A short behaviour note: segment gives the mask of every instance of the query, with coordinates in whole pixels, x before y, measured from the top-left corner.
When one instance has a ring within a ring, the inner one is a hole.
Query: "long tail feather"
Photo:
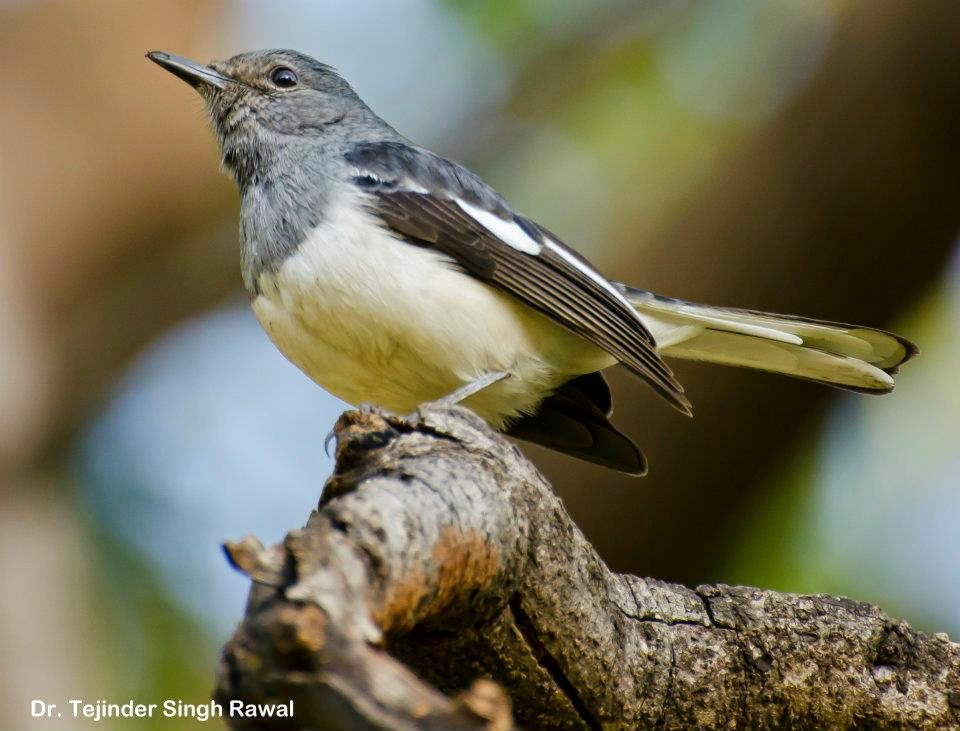
[[[886,393],[894,389],[894,376],[898,367],[918,353],[917,347],[906,339],[885,331],[846,324],[739,309],[708,306],[659,296],[647,291],[621,286],[624,295],[638,310],[657,342],[660,353],[665,356],[748,368],[778,373],[846,389],[871,393]]]

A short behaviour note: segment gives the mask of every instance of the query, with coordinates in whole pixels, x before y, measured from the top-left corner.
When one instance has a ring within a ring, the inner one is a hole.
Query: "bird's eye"
[[[276,67],[270,74],[270,79],[273,84],[280,88],[290,88],[296,86],[298,82],[298,78],[295,72],[291,69],[287,67]]]

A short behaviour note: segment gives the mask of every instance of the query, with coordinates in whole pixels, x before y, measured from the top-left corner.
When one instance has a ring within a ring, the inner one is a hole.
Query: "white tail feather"
[[[843,388],[881,393],[894,389],[893,374],[898,366],[917,353],[917,349],[911,343],[890,333],[868,328],[739,309],[714,307],[661,297],[648,292],[624,287],[622,291],[637,310],[657,342],[660,353],[665,356],[762,370],[815,381]]]

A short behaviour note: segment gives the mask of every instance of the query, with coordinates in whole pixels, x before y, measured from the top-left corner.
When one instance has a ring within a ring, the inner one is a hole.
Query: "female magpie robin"
[[[349,403],[370,402],[402,414],[446,394],[448,403],[462,400],[498,430],[630,474],[644,474],[647,465],[639,449],[610,423],[611,395],[601,371],[619,362],[644,380],[680,412],[691,414],[689,402],[662,355],[776,372],[864,393],[891,392],[896,368],[918,352],[909,340],[875,329],[747,310],[707,306],[664,297],[611,281],[546,229],[512,210],[492,188],[463,166],[409,142],[375,114],[331,67],[292,50],[268,50],[241,54],[206,66],[162,52],[149,52],[147,57],[193,86],[203,98],[219,140],[224,167],[232,173],[242,193],[240,231],[243,280],[258,319],[278,348],[321,386]]]

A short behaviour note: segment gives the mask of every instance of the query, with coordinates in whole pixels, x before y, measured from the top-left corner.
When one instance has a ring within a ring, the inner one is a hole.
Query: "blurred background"
[[[322,443],[343,405],[321,391],[276,353],[248,311],[239,280],[236,192],[218,170],[218,155],[197,96],[142,57],[151,48],[207,60],[261,47],[296,47],[338,67],[372,106],[408,136],[478,170],[521,210],[549,227],[612,276],[671,296],[888,327],[918,342],[923,356],[906,368],[892,397],[860,397],[771,376],[677,363],[697,416],[685,420],[625,373],[612,372],[617,423],[641,443],[652,465],[649,477],[635,481],[529,447],[590,539],[614,568],[677,581],[745,583],[791,591],[839,593],[876,603],[927,630],[960,634],[960,58],[960,5],[938,0],[778,0],[774,2],[367,0],[206,0],[145,3],[120,0],[0,0],[0,646],[0,728],[84,728],[82,722],[29,721],[30,699],[207,700],[220,645],[242,613],[247,583],[224,562],[218,544],[253,532],[268,543],[305,521],[331,468]],[[193,728],[196,723],[157,720],[142,727]]]

